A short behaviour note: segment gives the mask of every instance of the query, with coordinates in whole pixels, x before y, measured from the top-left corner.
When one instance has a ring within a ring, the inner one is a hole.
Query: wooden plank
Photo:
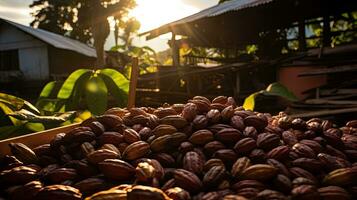
[[[323,99],[319,98],[321,99],[311,99],[305,100],[305,102],[303,103],[310,104],[325,104],[342,105],[357,105],[357,101],[347,100],[331,100]]]
[[[293,118],[308,118],[324,116],[329,115],[343,114],[348,113],[357,112],[357,108],[356,107],[354,108],[337,109],[333,110],[324,110],[311,112],[295,114],[291,115],[288,115]]]
[[[10,142],[11,143],[22,143],[30,147],[31,148],[36,147],[43,144],[49,143],[53,138],[56,134],[64,132],[65,133],[74,128],[78,127],[80,123],[76,123],[71,125],[57,128],[51,129],[44,131],[25,135],[7,139],[5,140],[1,140],[0,143],[0,158],[6,155],[11,154],[9,147]]]
[[[127,108],[129,109],[135,107],[136,92],[138,76],[139,76],[138,58],[133,58],[132,62],[132,66],[130,82],[129,91],[128,104]]]

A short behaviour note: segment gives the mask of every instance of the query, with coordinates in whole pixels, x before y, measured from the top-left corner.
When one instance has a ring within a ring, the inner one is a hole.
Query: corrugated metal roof
[[[231,11],[236,11],[241,10],[247,8],[253,7],[271,2],[275,0],[231,0],[214,6],[201,11],[197,13],[181,19],[168,24],[162,26],[158,28],[141,34],[142,35],[147,34],[152,32],[156,32],[156,34],[163,34],[169,32],[167,29],[169,27],[175,26],[195,21],[204,18],[217,16]],[[160,31],[160,29],[166,29],[164,30]]]
[[[85,44],[73,39],[47,31],[23,25],[4,19],[1,19],[4,21],[29,34],[44,42],[49,44],[57,48],[62,49],[70,50],[91,57],[97,57],[95,49]]]

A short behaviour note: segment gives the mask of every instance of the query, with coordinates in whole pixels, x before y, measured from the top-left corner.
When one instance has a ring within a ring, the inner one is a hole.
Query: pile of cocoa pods
[[[348,122],[344,127],[337,127],[333,122],[316,118],[305,121],[299,118],[293,119],[283,113],[277,116],[245,110],[237,105],[232,97],[220,96],[212,100],[197,95],[186,104],[165,105],[156,109],[146,107],[129,109],[112,108],[103,115],[91,118],[83,122],[80,126],[65,133],[58,133],[51,142],[31,149],[20,143],[12,143],[10,147],[13,155],[7,155],[1,160],[0,195],[3,199],[26,200],[34,199],[69,200],[85,199],[90,200],[190,200],[242,200],[246,199],[339,200],[357,199],[357,120]]]

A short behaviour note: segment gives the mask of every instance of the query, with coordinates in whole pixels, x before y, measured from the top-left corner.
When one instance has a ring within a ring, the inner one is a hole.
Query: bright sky
[[[137,0],[137,7],[132,11],[131,15],[137,18],[142,24],[140,32],[142,32],[153,29],[162,25],[182,18],[195,13],[201,10],[214,5],[217,4],[218,0]],[[4,18],[23,24],[28,25],[32,20],[30,13],[31,11],[28,6],[31,4],[32,0],[0,0],[0,17]],[[157,51],[161,51],[168,48],[167,42],[167,38],[163,37],[158,38],[153,40],[147,41],[143,38],[135,41],[136,44],[140,46],[147,45],[153,48]],[[115,43],[112,33],[107,40],[106,49],[108,49]]]

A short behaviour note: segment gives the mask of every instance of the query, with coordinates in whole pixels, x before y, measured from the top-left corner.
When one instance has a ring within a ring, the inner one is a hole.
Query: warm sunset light
[[[141,23],[141,27],[140,32],[147,31],[151,29],[156,28],[167,23],[174,21],[194,13],[198,11],[198,8],[186,4],[181,0],[137,0],[137,6],[131,13],[131,15],[137,18]]]

